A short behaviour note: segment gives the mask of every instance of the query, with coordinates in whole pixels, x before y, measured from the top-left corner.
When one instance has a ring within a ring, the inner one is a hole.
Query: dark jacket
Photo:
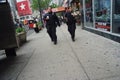
[[[65,13],[66,21],[67,25],[75,24],[76,22],[75,17],[70,13],[72,12],[67,12]]]
[[[59,20],[55,13],[51,12],[46,14],[45,15],[43,18],[46,24],[46,27],[49,26],[57,27],[57,25],[60,26]],[[49,17],[49,19],[45,19],[47,18],[48,15]]]

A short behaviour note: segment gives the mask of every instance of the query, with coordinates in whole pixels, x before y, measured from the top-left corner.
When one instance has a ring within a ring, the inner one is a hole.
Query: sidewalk
[[[57,30],[58,44],[56,45],[53,44],[50,39],[47,33],[46,34],[46,29],[44,29],[39,33],[38,34],[34,33],[28,37],[28,43],[23,46],[22,48],[17,51],[18,56],[22,56],[27,55],[22,61],[24,62],[24,59],[26,62],[22,70],[20,71],[19,72],[16,79],[14,80],[120,80],[120,44],[118,43],[103,37],[86,31],[81,29],[80,26],[77,27],[76,32],[76,40],[77,41],[73,42],[72,41],[69,34],[67,30],[67,27],[64,23],[62,26],[57,28]],[[27,58],[27,62],[26,60]]]

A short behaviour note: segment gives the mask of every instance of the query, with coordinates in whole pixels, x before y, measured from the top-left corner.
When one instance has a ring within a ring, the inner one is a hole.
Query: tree
[[[32,5],[31,6],[33,10],[39,10],[39,8],[44,9],[48,7],[51,1],[52,0],[38,0],[40,1],[36,0],[32,0]]]
[[[50,6],[53,8],[59,7],[58,6],[58,5],[54,3],[53,2]]]

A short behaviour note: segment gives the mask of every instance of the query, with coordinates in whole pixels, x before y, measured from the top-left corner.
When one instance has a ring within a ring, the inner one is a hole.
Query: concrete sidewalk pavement
[[[111,40],[108,39],[92,33],[82,30],[80,26],[77,27],[76,32],[76,40],[77,41],[73,42],[72,41],[69,34],[67,30],[67,27],[64,23],[62,26],[57,28],[57,30],[58,44],[56,45],[53,44],[50,39],[47,33],[46,34],[46,29],[44,29],[39,33],[38,34],[34,33],[28,37],[28,39],[29,43],[17,51],[19,57],[20,54],[30,55],[28,60],[24,67],[23,67],[22,71],[20,71],[16,79],[14,80],[120,80],[120,44]]]

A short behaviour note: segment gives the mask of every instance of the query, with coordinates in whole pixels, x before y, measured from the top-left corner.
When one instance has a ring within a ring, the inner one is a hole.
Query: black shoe
[[[75,40],[76,39],[72,38],[72,41],[75,42]]]
[[[54,41],[55,46],[57,43],[57,41]]]

